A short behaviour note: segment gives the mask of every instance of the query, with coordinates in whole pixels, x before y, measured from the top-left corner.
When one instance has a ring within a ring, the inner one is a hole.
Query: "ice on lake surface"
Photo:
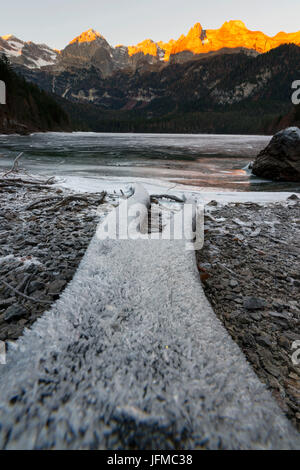
[[[55,175],[65,180],[66,185],[75,188],[96,190],[100,186],[116,186],[137,181],[144,183],[148,189],[187,190],[208,192],[213,191],[299,191],[300,185],[295,183],[278,183],[254,178],[247,169],[247,164],[271,141],[269,136],[213,135],[128,134],[79,133],[41,133],[28,136],[0,136],[0,169],[9,168],[14,157],[20,152],[24,152],[22,166],[31,172],[48,175]]]

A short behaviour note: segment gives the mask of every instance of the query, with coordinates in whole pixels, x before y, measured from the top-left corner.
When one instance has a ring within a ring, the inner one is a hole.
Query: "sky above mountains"
[[[40,2],[33,0],[14,0],[14,2],[7,2],[1,7],[0,18],[0,35],[12,34],[24,40],[31,40],[37,43],[45,43],[52,47],[61,49],[72,39],[83,31],[92,28],[97,30],[113,45],[120,43],[127,45],[135,44],[147,38],[157,41],[167,41],[171,38],[178,38],[181,34],[185,34],[196,22],[200,22],[204,28],[214,29],[219,28],[225,21],[236,19],[243,20],[249,29],[258,30],[272,36],[280,31],[293,32],[300,30],[300,0],[266,0],[250,0],[241,2],[237,0],[215,0],[208,2],[197,0],[116,0],[112,2],[100,0],[44,0]]]

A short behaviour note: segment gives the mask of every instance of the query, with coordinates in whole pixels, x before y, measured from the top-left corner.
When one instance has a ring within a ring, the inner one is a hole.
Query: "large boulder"
[[[253,164],[252,171],[255,175],[269,179],[285,181],[300,181],[300,129],[297,127],[290,127],[277,133],[272,139],[267,147],[258,154]]]

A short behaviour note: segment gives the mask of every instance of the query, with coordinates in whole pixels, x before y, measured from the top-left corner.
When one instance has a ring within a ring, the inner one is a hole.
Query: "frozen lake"
[[[0,135],[0,169],[9,168],[16,155],[20,152],[25,152],[20,165],[32,173],[55,175],[65,180],[66,184],[79,188],[84,186],[93,189],[107,185],[117,186],[125,183],[138,181],[155,190],[160,188],[208,192],[219,191],[299,191],[300,185],[296,183],[276,183],[253,177],[246,168],[248,163],[268,144],[270,137],[264,136],[202,135],[126,134],[81,133],[46,133],[27,136],[7,135]]]

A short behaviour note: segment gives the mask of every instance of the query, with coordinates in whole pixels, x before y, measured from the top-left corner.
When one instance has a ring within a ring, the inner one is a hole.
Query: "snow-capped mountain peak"
[[[105,78],[118,70],[131,70],[142,69],[149,70],[154,66],[162,67],[162,63],[185,62],[198,55],[230,49],[234,50],[245,49],[254,54],[265,53],[283,44],[288,44],[292,43],[300,46],[300,31],[293,33],[279,33],[272,38],[262,32],[249,30],[241,20],[226,21],[219,29],[205,29],[197,22],[186,35],[182,35],[176,40],[172,39],[166,43],[162,41],[156,42],[150,39],[145,40],[136,45],[130,46],[120,46],[112,47],[100,33],[93,29],[89,29],[73,39],[62,51],[54,50],[44,44],[36,44],[32,42],[25,42],[10,34],[0,37],[0,53],[5,53],[13,64],[35,69],[53,65],[59,69],[81,68],[96,67]]]
[[[23,41],[13,35],[9,34],[0,37],[0,54],[3,53],[14,63],[19,65],[23,65],[29,68],[39,68],[46,66],[52,65],[57,61],[58,52],[43,44],[36,44],[30,41],[26,42]]]

